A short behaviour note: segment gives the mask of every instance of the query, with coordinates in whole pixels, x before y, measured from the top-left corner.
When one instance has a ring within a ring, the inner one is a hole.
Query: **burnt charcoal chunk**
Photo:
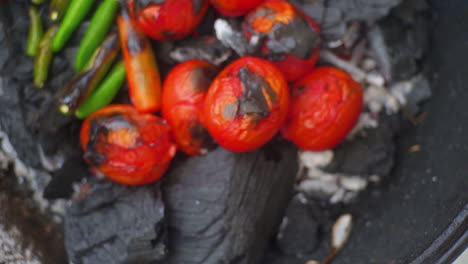
[[[171,172],[167,175],[164,190],[169,222],[170,257],[166,263],[175,264],[257,263],[262,255],[269,239],[274,236],[288,202],[291,197],[297,168],[296,152],[295,148],[289,145],[274,145],[267,150],[275,155],[267,155],[263,150],[240,154],[232,153],[220,147],[204,156],[187,159],[175,163]],[[274,156],[278,159],[270,159]]]
[[[367,129],[362,133],[358,135],[352,140],[341,144],[335,151],[335,156],[331,163],[327,166],[326,170],[333,173],[339,172],[354,175],[366,176],[377,175],[384,177],[389,175],[394,165],[395,159],[395,136],[400,128],[400,117],[396,115],[389,116],[382,114],[379,121],[379,126],[374,129]]]
[[[280,250],[285,254],[299,257],[312,252],[317,248],[319,241],[318,233],[319,229],[319,225],[310,212],[312,208],[308,205],[306,198],[301,198],[302,194],[297,194],[291,201],[289,204],[279,230],[276,242]]]
[[[166,244],[167,232],[165,222],[164,204],[161,199],[159,184],[134,187],[124,186],[108,182],[99,184],[96,179],[92,184],[92,191],[84,200],[73,202],[71,206],[67,211],[65,219],[65,242],[70,261],[76,264],[91,264],[104,263],[108,264],[127,263],[153,263],[164,258],[167,252]]]

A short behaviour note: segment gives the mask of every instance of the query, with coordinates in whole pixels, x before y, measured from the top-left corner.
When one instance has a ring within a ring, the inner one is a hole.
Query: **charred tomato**
[[[320,39],[319,34],[320,28],[312,19],[296,8],[289,2],[282,0],[267,0],[249,13],[243,21],[242,28],[243,32],[248,39],[258,47],[258,51],[262,57],[271,61],[282,71],[288,81],[293,81],[303,76],[311,70],[315,65],[318,59]]]
[[[289,93],[287,84],[282,73],[270,62],[259,58],[249,57],[243,57],[229,64],[215,79],[209,88],[204,107],[204,124],[217,143],[225,148],[234,152],[245,152],[253,150],[267,143],[277,132],[286,118],[289,104]]]
[[[242,0],[210,0],[211,3],[220,14],[227,16],[240,16],[245,14],[259,5],[266,0],[248,0],[250,1]]]
[[[206,13],[209,5],[208,0],[130,0],[128,3],[133,17],[140,29],[155,40],[164,41],[168,41],[181,39],[191,33],[202,20]]]
[[[282,135],[287,139],[293,142],[302,149],[313,151],[320,151],[332,148],[338,145],[345,137],[355,124],[362,110],[363,100],[363,96],[361,87],[358,83],[354,81],[350,75],[343,71],[333,67],[318,67],[295,83],[291,90],[292,95],[291,100],[291,105],[286,123],[282,130]]]
[[[215,146],[215,144],[208,132],[202,124],[202,112],[206,94],[211,83],[217,72],[215,67],[211,64],[202,60],[190,60],[178,65],[170,71],[164,83],[163,90],[163,95],[162,114],[165,120],[167,120],[173,130],[174,139],[177,144],[179,149],[190,155],[200,155],[205,153],[210,149]]]
[[[129,105],[110,105],[95,112],[86,119],[82,125],[80,138],[85,160],[96,171],[117,182],[130,185],[137,185],[150,183],[162,178],[176,152],[176,145],[171,142],[170,127],[163,119],[153,115],[140,113],[133,107]]]

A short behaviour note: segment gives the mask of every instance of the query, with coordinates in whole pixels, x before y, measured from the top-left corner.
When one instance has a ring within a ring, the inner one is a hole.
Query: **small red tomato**
[[[214,0],[210,0],[211,3],[215,8],[218,12],[225,16],[240,16],[245,14],[259,5],[266,0]]]
[[[229,64],[215,79],[209,88],[204,107],[204,124],[217,143],[225,148],[234,152],[245,152],[253,150],[265,144],[276,134],[286,118],[289,102],[289,93],[287,84],[281,72],[270,62],[259,58],[249,57],[243,57]]]
[[[94,169],[115,181],[123,184],[136,185],[151,183],[159,179],[167,169],[176,152],[176,146],[171,141],[170,128],[164,120],[154,115],[140,113],[133,107],[129,105],[110,105],[95,112],[86,119],[82,125],[80,138],[85,160]]]
[[[180,150],[190,155],[200,155],[206,153],[209,149],[213,148],[215,144],[208,132],[202,124],[201,119],[206,94],[211,83],[216,74],[216,68],[211,64],[202,60],[190,60],[178,65],[170,71],[164,83],[163,90],[163,96],[162,115],[168,122],[173,130],[174,138]]]
[[[168,41],[182,39],[191,33],[202,20],[208,9],[209,5],[208,0],[130,0],[129,3],[130,10],[132,10],[132,14],[141,30],[154,39],[161,41]]]
[[[252,42],[258,41],[261,56],[264,58],[274,62],[277,67],[282,71],[288,81],[293,81],[303,76],[311,70],[315,65],[318,59],[320,39],[319,35],[320,29],[318,25],[309,17],[296,8],[288,2],[283,0],[267,0],[246,16],[242,25],[243,31],[247,38]]]
[[[318,67],[301,79],[296,82],[291,90],[292,94],[291,105],[286,123],[282,130],[282,135],[287,139],[293,142],[302,149],[313,151],[320,151],[332,148],[339,144],[345,137],[355,124],[362,110],[363,102],[363,96],[361,87],[358,83],[354,81],[350,75],[343,71],[333,67]]]

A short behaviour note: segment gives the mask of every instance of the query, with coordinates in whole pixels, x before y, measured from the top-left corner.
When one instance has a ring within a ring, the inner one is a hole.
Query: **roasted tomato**
[[[225,148],[234,152],[245,152],[253,150],[263,145],[273,137],[282,125],[286,117],[289,103],[289,93],[287,84],[282,73],[270,62],[259,58],[249,57],[242,57],[229,65],[217,76],[209,88],[204,107],[204,124],[217,143]]]
[[[223,15],[228,16],[240,16],[245,14],[259,5],[266,0],[214,0],[210,0],[211,4],[215,7],[217,11]]]
[[[320,151],[332,148],[338,145],[345,137],[355,124],[362,110],[363,100],[362,90],[359,84],[353,80],[351,76],[345,72],[333,67],[318,67],[295,83],[291,90],[292,94],[291,105],[286,123],[282,130],[282,135],[287,139],[293,142],[302,149],[313,151]]]
[[[282,71],[288,81],[293,81],[303,76],[313,68],[318,60],[320,39],[319,36],[320,28],[312,19],[303,13],[288,2],[283,0],[267,0],[246,16],[242,25],[243,32],[252,43],[256,38],[260,54],[264,58],[274,62],[277,67]]]
[[[190,60],[178,65],[170,71],[164,83],[163,90],[163,96],[162,115],[168,122],[173,130],[174,138],[180,150],[190,155],[198,155],[205,154],[209,149],[213,148],[215,144],[208,132],[202,124],[201,120],[203,107],[206,94],[211,83],[216,74],[216,68],[211,64],[202,60]]]
[[[80,138],[85,160],[95,170],[115,181],[123,184],[136,185],[151,183],[159,179],[167,169],[176,152],[176,145],[171,142],[170,128],[164,120],[153,115],[140,113],[133,107],[129,105],[110,105],[95,112],[88,117],[82,125]]]
[[[202,20],[205,15],[209,5],[208,0],[129,0],[128,4],[132,12],[133,16],[141,30],[154,39],[161,41],[168,41],[181,39],[190,34]]]

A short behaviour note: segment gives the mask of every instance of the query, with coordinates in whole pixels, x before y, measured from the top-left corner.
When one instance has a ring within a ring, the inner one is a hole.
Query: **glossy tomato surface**
[[[291,89],[292,94],[291,105],[286,123],[282,130],[282,135],[287,139],[293,142],[302,149],[313,151],[320,151],[332,148],[339,144],[353,127],[357,121],[362,110],[363,102],[363,96],[360,84],[354,81],[350,75],[343,71],[333,67],[318,67],[301,79],[297,81]]]
[[[110,105],[91,114],[82,125],[80,138],[85,160],[92,168],[113,180],[120,183],[132,185],[146,184],[156,181],[164,174],[176,152],[176,146],[171,141],[170,126],[162,119],[153,115],[140,113],[133,107],[129,105]]]
[[[296,8],[289,2],[282,0],[267,0],[248,14],[244,20],[242,25],[243,31],[247,38],[252,42],[252,38],[258,39],[258,48],[263,58],[270,60],[282,71],[288,81],[293,81],[303,76],[313,68],[318,60],[320,40],[319,34],[321,29],[312,19]]]
[[[129,0],[129,7],[132,12],[132,17],[134,18],[141,30],[154,39],[161,41],[168,41],[182,39],[191,33],[202,20],[206,13],[209,5],[208,0]]]
[[[244,15],[265,1],[266,0],[210,0],[211,3],[220,14],[227,16],[239,16]]]
[[[202,123],[202,113],[206,95],[209,87],[217,72],[215,66],[203,60],[189,60],[174,67],[168,75],[164,83],[163,90],[163,97],[162,114],[165,120],[167,120],[173,130],[174,138],[180,150],[190,155],[200,155],[205,153],[216,145]]]
[[[289,93],[286,81],[280,71],[270,62],[259,58],[249,57],[243,57],[229,64],[215,79],[209,88],[204,107],[204,123],[210,133],[217,143],[225,148],[234,152],[245,152],[253,150],[267,143],[277,132],[285,120],[289,104]]]

